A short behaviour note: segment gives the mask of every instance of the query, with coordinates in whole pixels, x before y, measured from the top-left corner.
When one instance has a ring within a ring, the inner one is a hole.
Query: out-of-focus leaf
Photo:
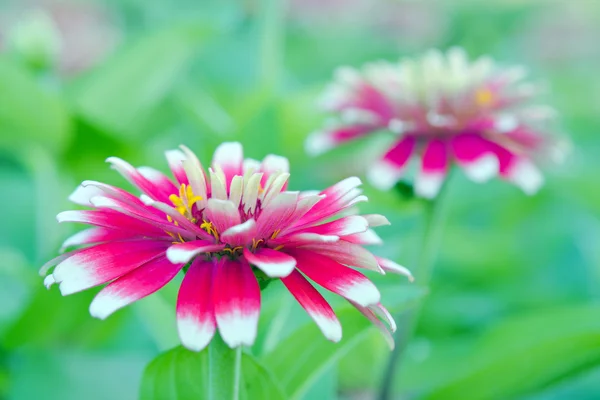
[[[131,136],[144,133],[136,129],[147,117],[173,87],[192,58],[202,49],[204,44],[215,34],[216,29],[209,26],[189,26],[185,25],[158,32],[144,37],[109,60],[98,71],[77,84],[73,93],[74,101],[80,114],[92,122],[116,134]]]
[[[600,362],[600,305],[584,305],[549,311],[508,321],[494,328],[472,349],[471,356],[462,359],[457,367],[464,371],[455,379],[430,392],[425,398],[429,400],[456,398],[465,398],[465,394],[474,399],[486,399],[509,398],[528,393],[575,374]]]
[[[209,348],[197,353],[181,347],[177,347],[159,356],[148,365],[144,373],[140,395],[140,400],[188,400],[197,399],[222,400],[218,397],[214,398],[210,395],[211,374],[215,372],[211,368],[209,360]],[[250,355],[243,353],[241,361],[242,368],[240,386],[240,399],[249,400],[259,399],[264,400],[275,400],[284,399],[280,389],[272,378],[271,374]]]
[[[0,148],[7,148],[11,150],[19,149],[31,143],[35,143],[53,151],[59,151],[64,147],[70,136],[70,117],[66,108],[58,95],[42,88],[32,77],[12,63],[4,59],[0,59],[0,96],[1,100],[0,113]]]
[[[344,337],[341,342],[336,344],[327,341],[314,323],[310,323],[300,328],[284,340],[273,350],[264,356],[265,363],[275,374],[290,399],[300,399],[318,378],[354,346],[362,341],[374,327],[362,314],[352,307],[346,307],[336,312],[342,325]],[[386,291],[382,290],[384,299],[390,299],[385,304],[392,313],[398,312],[415,304],[416,300],[424,296],[424,290],[416,286],[400,291],[395,287],[393,296],[385,296]]]

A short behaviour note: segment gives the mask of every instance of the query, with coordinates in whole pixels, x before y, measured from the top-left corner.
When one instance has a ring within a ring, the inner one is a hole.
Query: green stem
[[[417,263],[413,271],[416,283],[423,287],[427,287],[431,278],[433,266],[438,253],[439,245],[442,234],[443,202],[446,188],[449,177],[448,177],[437,198],[433,200],[427,201],[424,205],[424,223],[423,234],[420,251]],[[385,370],[378,398],[381,400],[388,400],[392,398],[394,378],[407,346],[415,331],[421,309],[421,304],[407,313],[402,315],[397,319],[400,321],[398,329],[395,334],[395,340],[396,346],[390,355],[387,366]]]
[[[231,350],[217,333],[209,345],[208,350],[209,367],[208,369],[209,377],[208,400],[239,400],[241,373],[241,361],[242,351],[241,347]]]

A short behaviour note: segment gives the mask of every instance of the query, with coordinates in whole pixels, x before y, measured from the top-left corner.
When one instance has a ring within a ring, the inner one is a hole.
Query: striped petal
[[[199,351],[205,348],[211,340],[214,335],[216,328],[216,323],[212,298],[212,287],[214,268],[213,263],[195,259],[190,266],[181,284],[178,295],[177,302],[177,324],[179,336],[182,343],[186,348],[195,351]]]
[[[66,259],[56,266],[53,274],[57,283],[60,283],[60,289],[63,296],[102,284],[121,276],[163,254],[168,246],[168,242],[144,240],[140,241],[114,242],[97,245],[83,250]]]
[[[231,227],[221,234],[220,238],[221,242],[229,244],[231,247],[244,246],[252,244],[252,241],[255,236],[256,230],[256,224],[254,219],[250,219],[245,222],[241,224],[237,225]]]
[[[406,136],[390,149],[383,157],[368,173],[369,181],[377,188],[381,190],[390,190],[403,174],[407,164],[415,148],[416,140],[414,136]]]
[[[205,210],[204,215],[215,227],[219,233],[224,232],[231,227],[241,224],[241,217],[238,209],[230,200],[221,200],[212,198],[208,200],[208,205]]]
[[[339,295],[355,302],[363,306],[367,306],[379,303],[380,299],[380,294],[375,285],[364,275],[335,261],[314,252],[303,250],[295,250],[289,253],[297,260],[297,268],[318,284],[327,289]]]
[[[229,188],[231,181],[235,175],[243,176],[243,150],[241,144],[237,142],[227,142],[219,145],[215,151],[213,158],[212,165],[213,169],[221,168],[225,176],[225,184],[226,188]]]
[[[384,271],[379,266],[375,257],[370,252],[359,245],[343,241],[339,241],[334,243],[320,244],[311,244],[302,246],[301,249],[311,250],[329,258],[342,264],[359,268],[362,268],[381,273]]]
[[[95,317],[100,319],[104,319],[119,309],[151,294],[155,292],[164,286],[175,277],[184,264],[173,264],[163,256],[145,264],[134,270],[120,277],[108,285],[98,293],[90,305],[90,314]]]
[[[189,183],[183,164],[186,159],[186,155],[182,151],[178,150],[170,150],[165,152],[168,164],[175,178],[179,184],[184,184],[188,185]]]
[[[169,247],[166,252],[167,258],[173,263],[187,263],[194,257],[199,254],[204,253],[219,251],[223,249],[226,246],[222,244],[216,244],[203,240],[197,240],[188,242],[175,244]]]
[[[213,282],[214,288],[212,300],[213,300],[217,324],[222,338],[229,347],[237,347],[241,345],[251,346],[256,338],[258,321],[260,309],[260,288],[250,266],[242,260],[230,260],[222,257],[216,268],[216,275]]]
[[[284,277],[290,274],[296,266],[296,260],[291,256],[282,252],[267,248],[260,248],[254,253],[245,248],[243,252],[246,259],[249,263],[261,269],[268,276],[274,278]]]
[[[141,235],[134,233],[130,231],[116,230],[99,227],[92,228],[81,231],[73,235],[64,241],[61,247],[61,252],[70,247],[75,246],[105,242],[137,238],[141,240]]]
[[[438,193],[441,187],[446,175],[448,167],[448,150],[445,142],[435,139],[428,143],[423,155],[421,164],[421,168],[415,180],[415,190],[416,194],[422,197],[430,199],[435,197]]]
[[[286,277],[281,281],[314,321],[327,339],[334,342],[341,340],[342,334],[342,327],[332,308],[318,291],[304,278],[300,272],[294,270]]]

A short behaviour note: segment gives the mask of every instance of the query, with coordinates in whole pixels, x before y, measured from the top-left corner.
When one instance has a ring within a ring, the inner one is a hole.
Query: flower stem
[[[232,349],[225,344],[220,335],[216,334],[208,348],[209,370],[209,377],[208,400],[239,400],[239,391],[241,376],[241,368],[242,348]]]
[[[434,261],[437,256],[438,250],[443,228],[443,202],[449,177],[437,197],[438,198],[424,202],[424,225],[420,251],[417,263],[413,273],[416,283],[423,287],[427,287],[431,278]],[[421,304],[398,318],[400,322],[399,327],[395,334],[395,338],[396,346],[390,356],[384,374],[378,398],[381,400],[388,400],[392,398],[394,378],[407,346],[415,331],[421,309]]]

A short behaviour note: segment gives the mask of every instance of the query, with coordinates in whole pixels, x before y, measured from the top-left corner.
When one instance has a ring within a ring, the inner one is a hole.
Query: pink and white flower
[[[55,266],[44,282],[48,287],[57,282],[63,296],[107,283],[91,303],[90,314],[102,319],[119,309],[160,289],[182,270],[187,269],[178,293],[177,324],[182,344],[191,350],[201,350],[210,342],[217,328],[224,341],[231,347],[254,344],[261,302],[260,282],[278,278],[318,325],[327,339],[339,342],[342,334],[340,323],[331,307],[310,281],[345,298],[377,325],[392,343],[391,335],[379,318],[383,319],[393,331],[394,323],[381,303],[379,290],[366,276],[354,268],[380,272],[389,271],[411,276],[406,269],[388,260],[374,256],[361,245],[379,242],[379,238],[370,228],[390,223],[381,215],[356,215],[353,205],[367,200],[358,187],[361,183],[357,177],[349,178],[319,193],[288,191],[288,160],[282,157],[269,155],[261,162],[244,158],[240,143],[224,143],[216,150],[211,168],[206,172],[194,154],[185,147],[165,153],[175,181],[149,167],[135,168],[121,159],[111,157],[107,161],[143,193],[139,198],[119,188],[93,181],[85,181],[69,198],[77,204],[88,206],[91,210],[66,211],[58,215],[59,222],[78,222],[94,226],[67,239],[62,248],[79,247],[48,262],[40,271],[44,275]]]
[[[452,164],[458,164],[473,181],[483,182],[497,175],[515,184],[528,194],[535,193],[543,183],[543,177],[534,162],[541,159],[561,156],[561,150],[556,140],[540,131],[539,124],[553,114],[548,108],[526,104],[538,91],[532,84],[523,82],[525,71],[518,67],[502,69],[487,57],[481,57],[470,64],[463,49],[454,48],[445,53],[433,49],[419,60],[404,60],[398,63],[381,62],[368,64],[361,70],[344,67],[337,71],[335,80],[326,91],[322,99],[322,105],[325,110],[335,113],[336,118],[330,126],[309,136],[305,146],[308,152],[316,155],[344,143],[380,131],[386,131],[396,136],[392,145],[368,171],[368,177],[373,185],[383,190],[389,189],[406,174],[411,159],[420,158],[414,182],[415,193],[430,199],[436,196]]]

